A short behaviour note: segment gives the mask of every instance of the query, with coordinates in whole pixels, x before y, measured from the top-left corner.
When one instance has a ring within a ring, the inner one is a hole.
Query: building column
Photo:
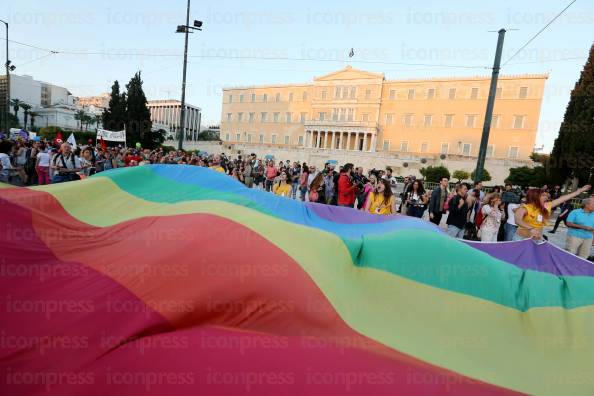
[[[321,131],[318,131],[317,140],[317,148],[320,149],[321,147]]]
[[[367,148],[367,133],[365,132],[363,136],[363,150],[361,150],[365,152],[368,151]]]
[[[347,132],[347,142],[346,149],[347,151],[350,150],[350,146],[351,134],[350,132]]]
[[[336,136],[336,132],[334,131],[332,132],[330,133],[332,133],[331,144],[331,149],[334,150],[335,148]]]
[[[370,151],[372,152],[376,152],[376,148],[377,142],[376,143],[377,138],[377,134],[375,133],[373,133],[371,139],[371,144]]]

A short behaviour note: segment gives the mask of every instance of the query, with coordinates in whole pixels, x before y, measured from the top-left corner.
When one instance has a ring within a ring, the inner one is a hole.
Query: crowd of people
[[[74,148],[66,142],[0,140],[0,181],[6,182],[17,181],[24,185],[57,183],[78,180],[96,173],[116,168],[149,164],[185,164],[206,167],[228,175],[250,188],[258,188],[283,197],[324,204],[355,208],[375,215],[392,215],[399,214],[426,219],[439,226],[445,226],[451,237],[488,242],[520,240],[531,238],[539,242],[546,239],[545,228],[559,206],[561,211],[550,233],[555,234],[562,220],[568,229],[566,249],[573,254],[586,258],[590,255],[594,229],[594,197],[584,198],[580,209],[574,209],[571,200],[589,191],[589,185],[567,194],[562,194],[560,186],[553,187],[514,189],[512,185],[496,186],[486,191],[480,182],[474,184],[462,183],[451,184],[447,178],[442,178],[434,189],[427,190],[422,181],[412,176],[397,179],[390,168],[365,171],[349,162],[339,167],[332,161],[327,162],[321,170],[312,164],[286,161],[275,162],[273,158],[259,158],[254,154],[230,158],[223,154],[210,155],[198,152],[153,150],[141,148],[107,147],[105,143]]]

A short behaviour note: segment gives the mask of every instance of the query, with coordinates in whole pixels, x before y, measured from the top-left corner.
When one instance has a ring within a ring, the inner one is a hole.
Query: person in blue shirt
[[[578,209],[571,212],[567,219],[567,225],[569,228],[567,238],[566,250],[573,254],[586,259],[589,257],[592,245],[594,228],[594,198],[591,197],[583,200],[582,205],[582,209]]]

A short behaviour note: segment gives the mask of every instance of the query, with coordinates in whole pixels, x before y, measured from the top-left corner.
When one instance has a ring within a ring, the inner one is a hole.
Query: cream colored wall
[[[231,142],[236,142],[236,133],[241,132],[241,143],[247,142],[247,134],[252,134],[251,142],[258,145],[260,133],[264,135],[264,143],[271,144],[272,135],[276,135],[276,145],[284,147],[284,136],[290,136],[289,146],[297,146],[300,136],[304,135],[304,127],[300,120],[300,113],[307,112],[307,120],[318,119],[318,112],[326,112],[325,121],[332,121],[332,108],[354,108],[354,121],[361,121],[363,113],[369,113],[369,122],[379,122],[376,150],[382,151],[384,140],[390,140],[390,152],[400,151],[400,142],[407,141],[409,153],[420,153],[423,142],[427,143],[427,154],[440,153],[442,143],[449,143],[449,154],[459,154],[464,143],[471,143],[471,156],[475,158],[478,154],[490,80],[486,77],[449,79],[384,81],[382,75],[363,72],[348,68],[326,76],[314,79],[313,84],[231,88],[223,90],[223,102],[221,120],[221,137],[224,141],[228,133]],[[491,128],[489,144],[494,147],[494,158],[507,158],[510,146],[519,146],[519,159],[527,159],[532,152],[536,137],[538,122],[546,75],[531,76],[500,76],[498,87],[502,88],[501,97],[496,100],[494,114],[500,114],[499,126]],[[335,99],[335,86],[357,86],[356,99]],[[512,128],[515,114],[526,115],[524,127],[520,129]],[[475,128],[469,128],[465,126],[467,114],[476,114]],[[413,113],[413,124],[410,128],[403,125],[403,115]],[[444,127],[445,114],[454,114],[452,129]],[[432,114],[432,127],[423,127],[424,114]],[[519,99],[519,91],[522,86],[528,87],[527,99]],[[435,99],[427,100],[427,91],[430,87],[435,89]],[[474,87],[479,88],[478,98],[470,99],[471,91]],[[408,99],[408,88],[415,88],[415,97],[412,101]],[[452,100],[448,96],[449,88],[456,88],[456,98]],[[393,114],[393,125],[386,125],[386,114]],[[292,123],[286,122],[286,112],[292,112]],[[267,112],[267,122],[261,122],[261,112]],[[236,121],[238,112],[243,112],[243,122]],[[396,99],[390,99],[391,89],[396,89]],[[273,122],[274,112],[279,112],[279,122]],[[249,123],[249,112],[254,112],[254,122]],[[233,121],[227,123],[227,113],[232,113]],[[371,90],[371,97],[366,100],[365,93],[367,89]],[[256,93],[256,102],[251,102],[251,93]],[[274,98],[278,92],[282,99],[277,103]],[[264,94],[268,96],[268,102],[261,101]],[[307,92],[307,100],[303,100],[303,92]],[[233,102],[229,104],[229,95],[233,95]],[[322,98],[322,91],[326,91],[326,99]],[[293,100],[289,101],[289,93],[293,93]],[[240,94],[244,94],[244,101],[240,102]]]

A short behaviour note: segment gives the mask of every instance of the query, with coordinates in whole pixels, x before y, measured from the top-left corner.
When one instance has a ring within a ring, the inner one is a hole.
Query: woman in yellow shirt
[[[273,188],[273,192],[276,196],[277,195],[285,197],[289,197],[291,192],[291,185],[287,183],[287,175],[286,171],[282,171],[280,174],[279,178],[279,182],[274,185]]]
[[[548,201],[549,196],[546,191],[539,189],[529,189],[526,196],[526,203],[516,209],[514,216],[516,224],[518,228],[514,236],[513,240],[520,240],[530,238],[537,240],[543,239],[543,229],[547,224],[547,222],[552,213],[552,209],[590,189],[591,185],[587,185],[572,193],[564,195],[552,201]]]
[[[395,200],[389,181],[385,179],[378,179],[377,186],[371,193],[370,191],[366,204],[365,210],[369,213],[383,215],[392,215],[396,213]]]

